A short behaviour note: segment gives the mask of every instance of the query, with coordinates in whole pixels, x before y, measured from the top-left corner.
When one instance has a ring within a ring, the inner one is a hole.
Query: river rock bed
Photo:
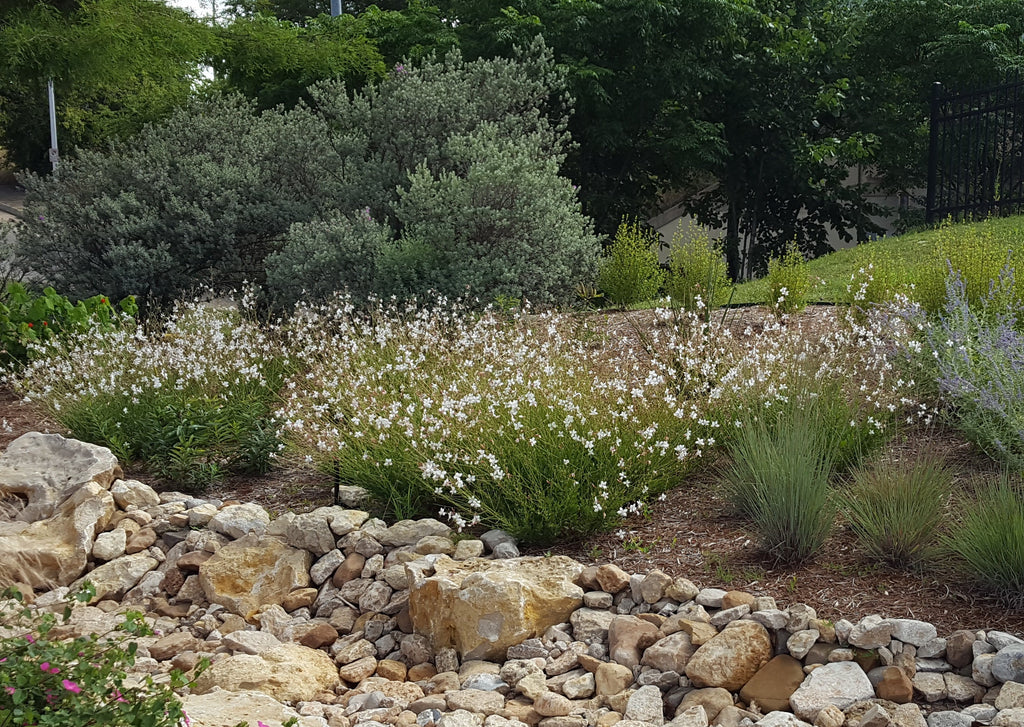
[[[612,727],[796,726],[896,727],[1024,726],[1024,639],[997,630],[940,633],[928,622],[874,616],[829,622],[801,603],[779,608],[773,598],[710,588],[657,571],[632,575],[611,564],[587,567],[565,556],[521,558],[514,539],[498,530],[467,540],[432,518],[387,524],[364,511],[365,492],[342,487],[344,505],[272,518],[257,504],[195,498],[126,479],[109,449],[33,432],[16,440],[0,458],[0,490],[7,515],[0,520],[0,587],[16,583],[41,608],[54,607],[87,578],[97,590],[92,603],[75,607],[63,636],[108,632],[129,608],[144,610],[157,635],[140,638],[136,671],[164,678],[173,668],[191,672],[204,656],[212,663],[181,696],[192,726],[232,727],[242,720],[276,727],[294,716],[303,727]]]

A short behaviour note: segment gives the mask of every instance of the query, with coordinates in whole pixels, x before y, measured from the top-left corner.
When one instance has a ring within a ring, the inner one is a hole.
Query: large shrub
[[[665,280],[665,273],[659,266],[657,249],[660,241],[656,231],[633,221],[623,220],[619,226],[614,239],[607,254],[601,263],[598,283],[607,300],[617,306],[625,306],[656,298]]]
[[[563,78],[555,70],[550,52],[539,42],[513,59],[466,61],[454,50],[441,61],[429,60],[416,67],[399,64],[381,84],[350,95],[341,83],[326,83],[311,90],[322,146],[315,155],[330,173],[331,204],[339,211],[320,223],[292,228],[280,253],[268,259],[268,278],[278,303],[294,302],[298,289],[320,298],[335,290],[348,289],[359,299],[367,293],[411,295],[433,290],[457,296],[470,294],[488,302],[497,296],[524,297],[543,302],[567,301],[575,285],[594,278],[598,245],[588,219],[581,214],[574,187],[558,173],[567,147]],[[393,240],[364,230],[363,215],[395,229]],[[312,235],[316,235],[316,265],[310,261]],[[351,264],[353,253],[362,258],[360,264]]]
[[[25,265],[71,298],[85,299],[102,292],[117,300],[135,293],[144,304],[168,304],[187,290],[204,284],[226,288],[262,277],[264,257],[293,222],[310,219],[318,207],[318,180],[314,168],[304,163],[302,128],[297,118],[271,112],[260,114],[238,97],[203,99],[178,112],[162,125],[149,127],[136,137],[115,146],[107,153],[85,152],[64,162],[59,175],[26,177],[26,221],[19,235],[19,253]]]

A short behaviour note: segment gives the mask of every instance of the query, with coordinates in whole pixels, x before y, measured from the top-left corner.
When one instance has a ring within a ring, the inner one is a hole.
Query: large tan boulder
[[[235,727],[242,723],[252,725],[263,724],[267,727],[279,727],[292,718],[296,720],[297,727],[322,727],[324,720],[315,716],[302,716],[298,712],[267,695],[256,691],[231,692],[215,688],[208,693],[202,695],[192,694],[185,696],[182,700],[183,711],[188,715],[190,727]]]
[[[249,534],[223,546],[199,567],[199,582],[208,601],[219,604],[250,621],[261,605],[281,604],[294,589],[308,587],[311,555],[308,551],[290,547],[276,537]]]
[[[114,498],[100,483],[88,482],[78,487],[68,500],[63,502],[52,517],[30,523],[16,521],[0,523],[0,589],[18,581],[40,590],[48,590],[57,585],[68,585],[84,573],[95,536],[106,527],[115,511]]]
[[[685,672],[696,687],[720,687],[736,692],[763,666],[772,658],[773,650],[770,636],[763,626],[753,621],[739,620],[731,623],[717,635],[699,647],[687,663]]]
[[[255,655],[241,654],[225,658],[215,663],[198,677],[193,690],[194,694],[206,694],[218,687],[231,692],[260,691],[280,701],[312,701],[319,695],[333,692],[335,687],[340,684],[337,668],[332,660],[325,652],[292,643],[285,643]]]
[[[453,646],[464,659],[503,660],[508,647],[542,635],[548,627],[567,621],[574,610],[582,604],[583,590],[572,582],[584,568],[581,564],[564,556],[515,558],[504,560],[485,560],[455,561],[443,558],[436,562],[434,575],[424,578],[417,569],[408,568],[410,586],[409,607],[414,629],[429,638],[435,650]]]
[[[62,503],[84,484],[91,481],[106,489],[123,474],[116,457],[107,448],[63,437],[59,435],[29,432],[14,440],[0,457],[0,495],[18,495],[27,500],[25,507],[16,515],[16,519],[26,522],[33,522],[51,517]]]

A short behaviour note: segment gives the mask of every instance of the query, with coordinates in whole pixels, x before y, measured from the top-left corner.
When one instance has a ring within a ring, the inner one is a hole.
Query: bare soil
[[[645,515],[629,517],[616,532],[561,542],[552,547],[525,549],[526,554],[558,554],[572,557],[585,564],[615,563],[628,572],[642,573],[658,568],[673,576],[687,577],[699,586],[740,590],[774,597],[782,608],[798,601],[812,606],[822,618],[855,620],[868,614],[921,619],[937,625],[941,636],[958,629],[997,629],[1024,635],[1024,611],[1011,609],[973,587],[965,578],[937,572],[910,572],[894,569],[868,557],[847,528],[840,524],[817,557],[797,567],[777,567],[759,550],[755,539],[716,491],[719,463],[705,469],[667,493],[665,500],[651,503]],[[231,477],[206,494],[220,499],[257,502],[272,512],[306,511],[332,502],[330,478],[310,470],[278,469],[264,476]],[[898,458],[913,457],[928,450],[941,452],[956,469],[959,483],[969,489],[974,481],[999,477],[999,467],[950,430],[938,425],[904,430],[879,456]],[[27,431],[65,432],[32,402],[22,402],[10,389],[0,388],[0,449]],[[608,329],[623,341],[636,337],[653,314],[643,311],[630,315],[632,319],[611,321]],[[738,327],[758,324],[765,312],[751,309],[737,314],[732,324]],[[807,311],[806,324],[828,325],[830,314],[826,308]],[[144,470],[130,470],[129,475],[154,483]]]

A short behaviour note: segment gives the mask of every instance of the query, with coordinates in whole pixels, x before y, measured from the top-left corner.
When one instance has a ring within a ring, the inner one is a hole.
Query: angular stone
[[[778,655],[771,659],[752,676],[740,690],[740,698],[748,704],[756,703],[762,712],[785,710],[789,708],[790,697],[805,679],[802,665],[797,659],[787,655]]]
[[[280,640],[272,634],[264,631],[239,630],[223,635],[222,644],[235,653],[256,655],[280,645]]]
[[[128,554],[134,554],[139,553],[153,546],[157,540],[157,532],[151,527],[145,527],[136,532],[129,537],[126,543],[125,552]]]
[[[568,679],[562,684],[562,690],[564,695],[570,699],[587,699],[593,696],[596,690],[596,682],[594,674],[588,672]]]
[[[798,603],[790,605],[786,610],[787,618],[786,630],[792,633],[809,629],[812,620],[816,620],[817,616],[815,609],[806,604]]]
[[[727,592],[721,589],[713,588],[704,588],[696,595],[695,599],[698,604],[708,608],[721,608],[723,599]]]
[[[176,562],[176,566],[182,573],[187,574],[198,573],[202,565],[208,561],[213,554],[209,552],[197,550],[181,555]]]
[[[788,712],[780,712],[776,711],[768,714],[761,718],[757,723],[758,727],[809,727],[809,725]]]
[[[699,592],[699,588],[689,580],[685,578],[676,578],[666,590],[665,596],[681,603],[685,603],[694,599]]]
[[[110,491],[118,508],[124,510],[131,506],[143,509],[160,505],[160,497],[152,487],[136,480],[127,480],[117,479],[110,486]]]
[[[946,660],[955,668],[962,668],[968,666],[973,659],[972,643],[977,639],[975,632],[967,630],[959,630],[952,633],[946,640]]]
[[[670,724],[674,727],[708,727],[709,721],[707,713],[702,705],[695,705],[677,713],[675,717]]]
[[[994,705],[997,710],[1024,708],[1024,684],[1010,681],[1003,684],[995,700]]]
[[[367,656],[342,666],[339,670],[339,674],[340,678],[349,683],[356,684],[360,682],[376,672],[378,660],[372,656]]]
[[[686,666],[696,649],[691,640],[690,636],[684,632],[680,631],[659,640],[647,648],[644,652],[640,663],[645,666],[649,666],[662,672],[671,671],[682,674],[685,670]]]
[[[613,564],[603,564],[597,568],[596,578],[598,583],[603,591],[613,594],[617,594],[629,586],[630,577],[624,570]]]
[[[202,643],[189,632],[175,632],[162,637],[148,647],[149,655],[158,661],[164,661],[170,659],[179,654],[188,651],[199,651]]]
[[[328,623],[322,622],[307,622],[293,628],[293,640],[304,646],[316,649],[328,647],[338,639],[338,631]]]
[[[106,527],[115,511],[114,501],[109,492],[94,481],[74,487],[71,496],[59,506],[52,517],[27,524],[23,522],[0,522],[0,590],[14,583],[25,583],[38,590],[50,590],[55,585],[66,586],[82,574],[93,546],[94,537]],[[44,499],[45,504],[41,511],[50,509],[49,500]]]
[[[109,449],[53,434],[29,432],[14,440],[0,456],[0,495],[16,495],[27,500],[27,504],[14,517],[21,522],[34,522],[53,516],[61,505],[86,483],[92,482],[105,492],[115,480],[123,475],[116,458]]]
[[[601,643],[607,640],[610,623],[615,617],[614,613],[604,610],[597,610],[589,608],[580,608],[572,613],[569,620],[573,628],[574,639],[586,643]]]
[[[471,689],[448,691],[445,695],[446,702],[449,710],[465,710],[469,712],[487,715],[500,713],[504,707],[505,700],[500,693],[492,691],[484,691]]]
[[[211,520],[208,525],[211,530],[228,536],[234,539],[239,539],[252,533],[259,537],[265,533],[270,522],[269,514],[255,502],[224,507]]]
[[[205,503],[192,508],[187,511],[189,527],[196,528],[201,528],[206,527],[218,511],[217,507],[211,503]]]
[[[1000,711],[991,722],[992,727],[1021,727],[1024,723],[1024,708],[1015,708]]]
[[[193,727],[235,727],[240,724],[256,725],[261,721],[269,727],[276,727],[294,719],[296,727],[322,727],[325,723],[322,717],[302,715],[269,696],[257,691],[247,691],[231,692],[216,688],[205,694],[189,694],[182,698],[182,708],[189,717],[190,723]]]
[[[276,538],[247,535],[219,549],[201,568],[199,578],[203,592],[211,603],[216,603],[249,620],[261,606],[281,603],[294,589],[308,587],[311,556],[308,551],[291,548]]]
[[[334,572],[332,580],[332,584],[339,588],[351,581],[359,578],[366,563],[366,556],[353,552],[348,554]]]
[[[637,720],[647,724],[660,725],[664,724],[663,708],[661,691],[655,685],[641,687],[629,697],[624,716],[626,720]]]
[[[968,703],[972,704],[980,702],[985,694],[985,688],[975,682],[971,678],[951,673],[944,673],[943,677],[947,694],[947,698],[955,702]]]
[[[92,553],[93,558],[97,560],[110,561],[124,555],[127,542],[127,534],[125,530],[121,529],[115,529],[115,530],[99,534],[93,544]]]
[[[654,570],[646,575],[640,585],[640,594],[644,602],[650,604],[656,603],[663,598],[667,589],[672,583],[672,578],[660,570]]]
[[[581,605],[583,591],[572,582],[584,566],[564,556],[522,558],[499,561],[472,560],[468,561],[439,560],[435,565],[435,575],[424,578],[410,568],[409,610],[415,629],[420,633],[430,635],[435,649],[452,645],[464,659],[504,658],[507,648],[528,638],[541,636],[548,627],[568,621],[571,614]]]
[[[791,656],[797,659],[803,659],[807,654],[813,645],[817,642],[819,635],[818,630],[809,629],[795,633],[786,641],[786,646]]]
[[[400,546],[413,545],[426,536],[435,535],[445,536],[451,533],[450,527],[434,519],[426,518],[418,520],[403,520],[395,523],[389,527],[380,530],[364,528],[380,543],[385,546],[396,547]]]
[[[851,645],[864,649],[875,649],[889,645],[892,637],[893,627],[891,622],[883,619],[877,615],[871,615],[863,618],[854,626],[849,635],[848,640]]]
[[[414,552],[422,555],[443,554],[451,556],[455,550],[455,546],[450,537],[443,535],[428,535],[419,539],[413,547]]]
[[[307,648],[297,644],[288,643],[266,650],[257,655],[242,654],[228,657],[215,662],[198,677],[193,688],[193,693],[204,694],[218,687],[232,691],[257,690],[281,701],[313,701],[319,694],[333,692],[335,687],[340,684],[337,669],[328,655],[322,651]]]
[[[634,677],[631,669],[616,663],[606,662],[599,665],[595,674],[595,686],[598,695],[610,696],[621,693],[633,683]]]
[[[114,599],[119,598],[138,583],[145,574],[151,571],[159,565],[158,560],[143,553],[126,555],[97,567],[71,586],[72,590],[76,590],[86,580],[92,583],[96,594],[90,599],[89,603],[94,603],[107,598]]]
[[[692,690],[684,695],[682,700],[676,710],[675,714],[677,718],[688,710],[698,706],[702,707],[705,712],[706,719],[713,722],[724,709],[733,705],[734,701],[732,695],[728,690],[720,688],[706,688]]]
[[[875,685],[875,690],[878,697],[898,704],[910,703],[913,698],[913,682],[903,670],[893,666],[882,667],[879,682]]]
[[[716,627],[721,628],[732,622],[744,617],[750,613],[750,607],[744,603],[728,609],[723,609],[710,617],[710,623]]]
[[[721,687],[734,691],[738,690],[763,666],[771,659],[773,650],[771,640],[763,626],[751,621],[735,621],[716,636],[698,648],[689,661],[685,670],[687,677],[698,687]]]
[[[301,588],[290,592],[282,601],[281,605],[284,610],[290,612],[303,608],[306,608],[312,605],[317,595],[317,590],[314,588]]]
[[[452,557],[456,560],[465,560],[482,556],[484,551],[484,545],[483,541],[476,539],[469,539],[465,540],[460,540],[455,546],[455,550]]]
[[[998,681],[1003,682],[1013,681],[1018,682],[1024,682],[1024,645],[1018,644],[1009,644],[998,651],[992,661],[991,670],[992,674]]]
[[[931,624],[923,621],[911,619],[887,619],[892,626],[892,638],[919,647],[937,637],[937,629]]]
[[[637,666],[640,662],[642,652],[657,641],[659,637],[659,631],[653,624],[633,616],[617,616],[610,622],[608,639],[609,647],[609,656],[611,660],[630,668]]]
[[[979,684],[988,687],[994,687],[999,682],[993,675],[991,669],[992,663],[995,657],[995,654],[980,654],[973,659],[972,666],[972,679]]]
[[[915,691],[921,694],[924,699],[929,702],[935,702],[946,698],[946,692],[945,681],[942,674],[936,673],[918,673],[913,678],[913,683]]]
[[[874,690],[864,671],[854,662],[839,662],[820,666],[810,673],[801,685],[790,697],[790,704],[795,714],[801,719],[813,722],[820,710],[829,705],[845,710],[849,706],[859,701],[870,699],[874,696]]]
[[[279,536],[291,547],[307,550],[319,557],[335,549],[336,538],[329,525],[329,517],[334,508],[321,507],[307,513],[298,514],[290,512],[285,513],[270,523],[265,531],[267,535]]]

